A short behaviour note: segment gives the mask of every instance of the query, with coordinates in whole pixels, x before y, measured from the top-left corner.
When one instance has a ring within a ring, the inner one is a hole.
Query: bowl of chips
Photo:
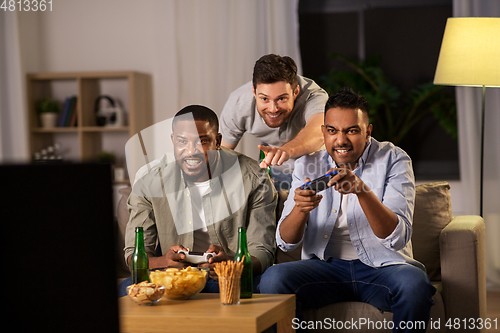
[[[127,287],[127,293],[132,300],[138,304],[143,305],[151,305],[159,301],[162,297],[164,295],[165,287],[154,283],[146,282],[148,281],[144,281],[137,284],[133,284]]]
[[[156,284],[165,287],[165,296],[170,299],[187,299],[199,293],[205,286],[208,276],[208,269],[198,268],[189,266],[183,269],[173,268],[169,268],[158,270],[154,270],[150,271],[150,281]]]

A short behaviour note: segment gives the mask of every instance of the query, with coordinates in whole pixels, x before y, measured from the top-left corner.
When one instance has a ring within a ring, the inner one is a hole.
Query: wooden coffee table
[[[261,332],[277,322],[278,332],[292,332],[292,320],[295,316],[295,295],[254,294],[251,299],[241,299],[240,305],[221,305],[219,294],[199,294],[188,300],[172,300],[163,298],[153,306],[142,306],[135,303],[127,296],[119,299],[120,322],[121,332],[228,332],[232,333],[255,332]]]

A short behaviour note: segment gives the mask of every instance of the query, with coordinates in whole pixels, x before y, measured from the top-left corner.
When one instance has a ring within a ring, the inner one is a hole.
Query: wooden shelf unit
[[[58,142],[65,148],[65,160],[84,161],[95,161],[98,154],[104,150],[113,152],[117,158],[117,166],[125,166],[125,144],[128,139],[152,124],[152,82],[149,74],[132,71],[107,71],[103,72],[72,72],[50,73],[33,73],[27,74],[27,92],[29,119],[29,139],[31,156],[41,149]],[[73,127],[59,127],[48,129],[40,127],[38,115],[36,111],[36,102],[42,98],[47,97],[55,98],[63,104],[64,100],[73,95],[77,96],[76,110],[77,114],[77,125]],[[126,126],[118,127],[100,127],[96,125],[96,117],[94,107],[95,100],[101,95],[110,95],[125,111],[127,121]],[[111,145],[107,144],[105,140],[112,141]]]

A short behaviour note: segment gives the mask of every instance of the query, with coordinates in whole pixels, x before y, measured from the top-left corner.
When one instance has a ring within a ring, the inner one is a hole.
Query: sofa
[[[433,298],[435,303],[431,311],[431,320],[427,332],[446,332],[458,321],[463,325],[463,320],[486,318],[485,238],[485,227],[483,219],[479,216],[452,216],[451,198],[449,191],[450,187],[447,182],[436,182],[416,186],[415,204],[412,239],[414,258],[423,263],[431,280],[437,291]],[[368,304],[359,302],[343,302],[316,309],[303,310],[304,320],[309,321],[327,323],[322,329],[317,324],[315,332],[331,331],[328,325],[333,319],[337,322],[364,323],[362,331],[373,331],[373,328],[383,328],[376,332],[391,332],[388,325],[383,326],[380,324],[392,320],[392,312],[383,312]],[[120,190],[121,197],[117,212],[119,245],[123,250],[123,238],[128,217],[126,202],[131,189],[125,188]],[[276,255],[276,264],[293,260],[300,260],[300,248],[286,253],[278,249]],[[277,212],[279,216],[288,193],[280,190]],[[129,274],[122,255],[120,259],[119,270],[125,277]],[[344,328],[336,331],[352,332],[353,330]]]

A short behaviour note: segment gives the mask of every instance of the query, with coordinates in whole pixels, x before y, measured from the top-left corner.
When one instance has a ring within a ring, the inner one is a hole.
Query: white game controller
[[[183,250],[179,250],[178,253],[181,253],[185,255],[185,259],[181,261],[186,262],[188,262],[194,264],[208,263],[210,258],[214,257],[217,255],[214,253],[210,253],[196,252]]]

